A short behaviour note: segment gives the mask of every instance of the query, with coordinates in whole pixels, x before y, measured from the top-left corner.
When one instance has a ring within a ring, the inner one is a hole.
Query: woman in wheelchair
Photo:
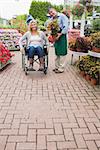
[[[38,55],[39,60],[40,64],[39,71],[43,71],[44,67],[44,58],[43,60],[44,52],[44,48],[43,50],[44,45],[47,45],[47,39],[44,33],[45,32],[43,32],[39,30],[38,29],[37,21],[32,18],[32,16],[29,16],[27,20],[27,23],[29,27],[29,31],[28,31],[23,35],[19,41],[20,48],[21,52],[24,52],[23,42],[25,39],[27,44],[26,48],[26,52],[28,56],[29,62],[29,69],[30,71],[34,70],[35,72],[35,69],[33,69],[33,61],[34,55]]]

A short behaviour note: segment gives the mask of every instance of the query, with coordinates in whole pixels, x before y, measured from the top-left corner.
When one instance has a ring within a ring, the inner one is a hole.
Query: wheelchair
[[[25,46],[24,48],[25,52],[24,55],[22,52],[22,68],[25,73],[25,75],[29,75],[27,74],[31,71],[29,69],[29,65],[28,56],[26,50],[27,50]],[[47,47],[45,44],[43,48],[44,50],[44,57],[43,55],[44,63],[44,68],[42,72],[44,72],[45,76],[47,74],[48,66],[48,52]],[[38,55],[34,55],[33,62],[34,63],[40,64],[39,63],[39,58],[35,57]]]

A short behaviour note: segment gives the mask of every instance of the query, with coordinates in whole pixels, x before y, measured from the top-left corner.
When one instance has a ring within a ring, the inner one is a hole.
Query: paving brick
[[[17,135],[18,134],[18,130],[16,129],[2,129],[0,133],[0,135]]]
[[[47,141],[51,142],[50,141],[52,142],[55,141],[53,142],[58,141],[65,141],[64,136],[65,135],[47,135]]]
[[[76,145],[75,142],[70,141],[72,142],[67,141],[69,142],[64,141],[66,142],[57,142],[57,148],[61,150],[63,149],[67,149],[65,148],[69,149],[73,148],[74,149],[78,147]]]
[[[89,150],[98,150],[98,149],[94,141],[86,141],[87,146]]]
[[[74,134],[88,134],[89,132],[88,128],[79,128],[75,129],[72,129]]]
[[[64,129],[64,133],[66,141],[74,141],[73,133],[71,129]]]
[[[8,138],[8,142],[15,142],[13,143],[18,142],[25,142],[26,140],[26,136],[9,136]]]
[[[37,149],[42,149],[40,150],[45,149],[46,149],[46,137],[42,135],[38,135],[37,138]]]
[[[100,134],[84,134],[83,136],[85,140],[90,140],[88,141],[93,140],[100,140]]]
[[[54,123],[54,128],[55,134],[63,134],[62,126],[63,125],[59,123],[59,125],[57,122],[55,125]]]
[[[9,137],[5,136],[0,136],[0,150],[4,150],[6,145],[7,139]]]
[[[74,138],[75,136],[75,140],[77,144],[78,148],[87,148],[85,141],[82,136],[83,135],[76,135],[75,133]]]
[[[52,129],[38,129],[37,132],[38,135],[50,135],[54,134],[54,130]]]
[[[92,123],[87,123],[87,125],[89,129],[90,133],[98,133],[98,132],[94,124]]]
[[[99,147],[100,149],[100,140],[96,140],[98,141],[95,141],[98,148]]]
[[[36,143],[17,143],[17,148],[15,149],[20,150],[36,150]]]
[[[57,150],[56,143],[57,142],[47,142],[47,150]]]
[[[26,135],[27,133],[28,125],[26,124],[21,124],[19,130],[19,135]]]
[[[5,150],[15,150],[16,148],[16,143],[7,143]]]

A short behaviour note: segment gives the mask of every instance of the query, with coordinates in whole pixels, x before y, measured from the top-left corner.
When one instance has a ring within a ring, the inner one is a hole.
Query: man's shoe
[[[54,72],[58,70],[57,68],[56,68],[51,71],[55,71]]]
[[[30,67],[29,66],[28,71],[36,71],[34,68]]]
[[[62,71],[56,70],[55,73],[63,73],[65,71]]]

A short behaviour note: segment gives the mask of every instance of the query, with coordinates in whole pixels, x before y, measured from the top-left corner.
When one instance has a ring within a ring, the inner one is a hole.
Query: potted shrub
[[[75,45],[77,53],[78,52],[82,52],[87,53],[89,49],[90,51],[92,48],[91,43],[88,39],[87,41],[87,38],[79,37],[76,39],[76,44]]]
[[[76,45],[75,47],[76,41],[76,39],[74,38],[72,39],[70,39],[69,42],[69,49],[73,51],[76,51]]]
[[[93,47],[93,51],[99,53],[100,53],[100,32],[96,33],[95,33],[91,36],[92,40],[91,40]]]
[[[89,72],[89,73],[91,77],[91,83],[92,85],[96,85],[98,80],[99,80],[99,74],[100,66],[94,66],[93,68],[92,66]]]

